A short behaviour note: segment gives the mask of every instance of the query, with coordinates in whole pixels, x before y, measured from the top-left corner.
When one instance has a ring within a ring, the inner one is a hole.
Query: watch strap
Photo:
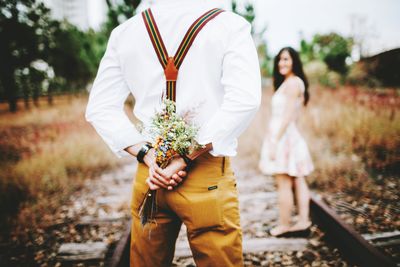
[[[144,158],[145,156],[149,151],[152,147],[152,145],[148,143],[147,143],[143,145],[139,151],[137,155],[137,159],[140,163],[144,163]]]

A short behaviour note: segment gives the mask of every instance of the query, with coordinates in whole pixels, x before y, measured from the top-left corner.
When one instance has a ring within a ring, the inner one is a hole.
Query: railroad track
[[[324,232],[329,241],[337,247],[341,253],[350,264],[354,264],[358,266],[372,266],[370,267],[396,266],[396,263],[388,256],[383,254],[377,247],[388,245],[399,245],[400,241],[400,232],[395,232],[387,234],[369,235],[361,235],[354,230],[351,226],[344,223],[340,217],[329,207],[323,201],[319,195],[313,194],[311,198],[310,206],[313,220]],[[126,231],[117,246],[109,263],[109,267],[125,267],[129,266],[130,225]],[[266,245],[261,242],[260,246]]]
[[[384,266],[396,266],[396,264],[389,256],[385,255],[378,249],[376,243],[374,247],[373,242],[368,242],[368,240],[372,241],[378,239],[373,237],[372,234],[369,239],[366,235],[363,236],[356,232],[353,227],[343,222],[341,218],[326,204],[323,201],[318,195],[313,194],[311,198],[311,211],[313,219],[313,222],[317,223],[324,231],[331,242],[340,249],[341,253],[351,262],[360,266],[369,266],[373,267]],[[398,244],[400,240],[400,232],[395,235],[382,235],[381,240],[393,238],[397,238],[393,244],[397,243]]]
[[[317,243],[313,237],[309,239],[293,238],[269,238],[265,232],[265,227],[274,224],[277,216],[276,203],[277,196],[275,191],[273,179],[267,178],[257,173],[247,173],[235,172],[238,179],[238,184],[242,226],[244,240],[243,244],[245,257],[245,266],[263,266],[273,264],[278,264],[286,258],[278,256],[274,259],[256,259],[260,253],[280,251],[291,251],[292,258],[298,258],[302,253],[307,254],[307,249]],[[122,217],[110,216],[121,209],[126,210],[126,206],[112,203],[127,203],[130,197],[123,193],[122,189],[130,189],[133,165],[121,172],[110,176],[105,176],[104,182],[98,182],[98,186],[103,184],[100,188],[105,188],[101,196],[93,196],[96,200],[97,206],[108,204],[104,208],[109,214],[105,214],[103,218],[84,216],[80,218],[80,223],[91,229],[93,224],[106,226],[116,222],[125,222],[125,226],[113,230],[116,242],[109,244],[99,242],[95,245],[90,241],[85,244],[63,244],[71,245],[72,250],[65,251],[63,257],[59,248],[60,260],[64,259],[69,260],[74,259],[75,263],[82,263],[84,267],[87,259],[95,260],[105,266],[118,267],[129,266],[130,222]],[[397,266],[393,260],[381,252],[380,247],[387,246],[399,246],[400,236],[398,232],[371,235],[361,235],[348,225],[330,208],[324,202],[318,195],[313,194],[310,205],[313,221],[317,226],[312,226],[316,229],[323,231],[324,239],[331,247],[327,254],[332,254],[330,260],[337,258],[344,258],[350,265],[365,266]],[[178,266],[187,266],[193,263],[183,227],[177,243],[175,263]],[[102,252],[98,258],[94,259],[92,248],[97,247]],[[302,266],[297,262],[291,263],[286,259],[286,266]],[[79,250],[78,256],[70,255],[73,250]],[[100,192],[99,188],[94,188],[93,193]],[[335,248],[339,249],[340,255],[334,252]],[[313,259],[307,259],[307,262],[313,262]],[[118,198],[123,194],[125,198]]]

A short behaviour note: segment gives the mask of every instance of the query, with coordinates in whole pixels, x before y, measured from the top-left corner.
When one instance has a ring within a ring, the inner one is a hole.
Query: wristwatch
[[[137,155],[137,159],[140,163],[144,163],[144,160],[143,160],[145,156],[149,151],[152,147],[153,146],[149,143],[147,143],[143,145],[139,151]]]
[[[186,164],[186,171],[190,169],[191,168],[193,164],[193,160],[191,159],[186,155],[181,155],[181,156],[185,162]]]

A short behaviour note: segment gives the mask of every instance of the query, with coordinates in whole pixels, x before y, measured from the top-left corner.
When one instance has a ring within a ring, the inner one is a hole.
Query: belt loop
[[[225,175],[225,157],[223,157],[222,162],[222,175]]]

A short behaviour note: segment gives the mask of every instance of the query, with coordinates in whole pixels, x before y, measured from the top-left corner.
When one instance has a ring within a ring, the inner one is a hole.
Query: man
[[[90,95],[86,117],[115,154],[120,157],[130,155],[138,157],[139,165],[133,187],[132,214],[131,266],[170,266],[173,259],[175,243],[182,222],[187,226],[189,243],[197,266],[243,266],[242,239],[235,179],[228,158],[236,155],[238,136],[246,129],[259,106],[261,95],[260,74],[257,54],[251,35],[251,25],[237,14],[208,7],[200,0],[156,0],[147,13],[138,14],[113,30]],[[164,169],[159,168],[155,162],[153,149],[146,144],[146,137],[141,135],[123,111],[124,100],[131,92],[135,99],[134,115],[146,125],[160,105],[161,98],[166,92],[165,81],[172,79],[176,85],[176,97],[177,113],[195,108],[194,122],[200,127],[197,140],[204,148],[184,157],[177,157]],[[156,222],[142,227],[138,213],[148,188],[157,190],[157,205]],[[181,48],[185,36],[193,40],[184,60],[179,63],[172,61],[178,57],[163,56],[161,50],[170,55]],[[175,70],[174,75],[170,75],[169,69]],[[186,34],[189,29],[198,32]],[[185,169],[190,162],[190,169]]]

